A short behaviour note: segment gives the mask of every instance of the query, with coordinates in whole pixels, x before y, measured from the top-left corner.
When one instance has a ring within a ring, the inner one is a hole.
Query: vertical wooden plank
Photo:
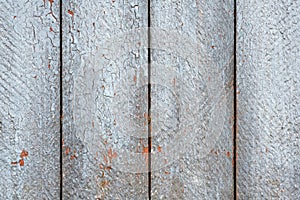
[[[147,37],[142,29],[147,25],[147,1],[130,0],[102,1],[63,1],[63,26],[64,30],[63,39],[64,57],[63,71],[64,75],[63,88],[64,97],[63,150],[63,199],[148,199],[148,181],[147,166],[147,139],[143,139],[147,131],[147,63],[145,45],[140,39]]]
[[[60,188],[59,182],[60,178],[59,167],[59,61],[59,10],[57,2],[35,0],[31,1],[19,0],[21,1],[0,0],[0,35],[1,39],[0,44],[0,96],[1,96],[0,107],[0,199],[58,199]]]
[[[263,1],[243,0],[238,2],[238,88],[239,92],[238,99],[238,170],[238,194],[240,199],[300,199],[300,166],[300,151],[299,146],[300,118],[300,61],[299,57],[300,47],[300,18],[299,14],[300,10],[299,1]]]
[[[152,175],[152,199],[233,199],[233,168],[232,164],[233,152],[233,134],[232,130],[233,120],[233,64],[234,8],[233,1],[217,1],[165,0],[161,1],[153,0],[151,4],[151,47],[152,56],[151,71],[151,93],[152,151],[151,161]]]

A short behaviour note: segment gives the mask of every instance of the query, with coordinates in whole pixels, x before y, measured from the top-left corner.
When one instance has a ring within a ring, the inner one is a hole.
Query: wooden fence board
[[[300,169],[299,165],[300,161],[299,137],[300,127],[299,122],[300,100],[300,61],[299,57],[300,35],[300,8],[299,1],[263,1],[243,0],[238,2],[238,47],[237,51],[238,61],[238,102],[238,195],[240,199],[300,199]]]
[[[63,43],[64,50],[63,67],[64,84],[63,91],[64,95],[63,104],[64,110],[63,137],[64,141],[63,152],[64,156],[63,165],[63,199],[148,199],[148,178],[146,162],[147,139],[140,139],[139,134],[147,133],[147,92],[147,61],[145,48],[139,48],[139,37],[134,30],[145,27],[147,23],[147,2],[135,0],[131,1],[74,1],[63,2],[63,26],[64,30]],[[139,169],[139,160],[143,163]],[[126,40],[137,39],[132,42]],[[132,44],[137,45],[130,49]]]
[[[48,1],[28,1],[22,0],[18,1],[4,0],[0,0],[0,7],[0,96],[1,96],[0,107],[0,199],[58,199],[60,190],[60,170],[59,157],[60,153],[59,142],[59,22],[59,12],[58,2]]]
[[[233,122],[233,57],[234,19],[233,15],[234,9],[233,1],[216,1],[166,0],[162,1],[154,0],[151,3],[151,46],[152,59],[151,66],[151,90],[152,154],[151,158],[152,178],[151,193],[153,199],[233,199],[233,168],[232,164],[233,154],[233,134],[232,130]]]

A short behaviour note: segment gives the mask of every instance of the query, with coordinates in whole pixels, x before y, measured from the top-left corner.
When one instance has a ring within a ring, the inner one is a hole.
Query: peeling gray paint
[[[233,199],[233,184],[232,147],[233,135],[232,131],[233,101],[233,90],[232,86],[233,70],[233,1],[228,2],[172,1],[155,1],[151,2],[151,27],[174,31],[181,36],[190,38],[196,45],[195,51],[197,56],[196,66],[183,55],[179,55],[164,49],[152,49],[152,59],[156,66],[152,70],[151,79],[162,84],[169,86],[171,92],[165,91],[154,85],[152,96],[153,101],[152,112],[158,116],[152,116],[153,126],[158,123],[156,133],[152,140],[153,146],[152,152],[165,157],[165,167],[152,172],[152,188],[151,193],[153,199]],[[173,154],[177,154],[186,143],[184,138],[192,137],[192,144],[186,147],[184,152],[175,159],[165,153],[170,144],[180,133],[183,139],[174,150]],[[184,129],[179,131],[175,125],[178,120],[179,127],[185,124],[190,124],[191,128],[186,131]],[[178,41],[174,41],[178,48],[184,48]],[[178,110],[174,101],[179,101]],[[194,111],[193,117],[186,117]],[[169,71],[167,67],[173,69],[173,73]],[[214,114],[214,108],[219,112]],[[181,51],[189,51],[188,48]],[[168,111],[160,113],[164,109]],[[167,121],[175,121],[173,124]],[[153,165],[157,164],[152,160]]]
[[[238,1],[238,72],[238,116],[238,194],[240,199],[300,199],[300,185],[300,151],[299,147],[300,143],[299,137],[300,127],[299,122],[300,112],[300,61],[299,57],[300,19],[299,15],[300,9],[299,1],[264,1],[260,2],[249,0]]]
[[[59,51],[59,11],[58,2],[38,1],[21,1],[0,0],[0,7],[0,97],[0,180],[0,199],[58,199],[60,190],[59,181],[60,177],[59,170],[59,157],[60,153],[59,142],[59,67],[58,59]]]
[[[70,1],[64,4],[63,12],[64,30],[63,42],[64,46],[64,131],[64,161],[63,166],[64,176],[63,199],[148,199],[148,173],[126,172],[119,169],[116,163],[123,159],[121,152],[140,153],[141,162],[147,163],[145,157],[142,153],[147,146],[147,140],[124,134],[123,128],[127,119],[133,116],[132,120],[139,123],[135,126],[128,124],[127,129],[131,131],[142,132],[144,124],[143,120],[147,104],[147,92],[142,86],[146,84],[147,78],[142,72],[147,61],[145,49],[126,49],[126,44],[115,50],[121,52],[120,56],[112,50],[110,56],[103,48],[103,42],[119,34],[143,27],[147,24],[147,12],[146,1]],[[140,122],[135,116],[142,116]],[[133,163],[129,156],[128,163]]]

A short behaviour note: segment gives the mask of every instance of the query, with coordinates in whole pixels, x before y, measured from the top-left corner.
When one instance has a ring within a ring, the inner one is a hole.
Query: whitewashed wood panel
[[[151,53],[152,57],[151,68],[151,96],[152,148],[151,164],[152,176],[151,193],[152,199],[233,199],[233,133],[232,129],[233,123],[233,76],[234,8],[233,1],[225,1],[159,0],[152,0],[151,5]]]
[[[63,1],[63,45],[64,53],[63,72],[64,80],[63,92],[64,96],[63,103],[64,109],[63,138],[64,142],[63,151],[64,158],[63,163],[63,199],[148,199],[148,194],[147,154],[148,148],[147,138],[143,138],[147,132],[147,108],[147,52],[140,39],[148,35],[136,33],[137,29],[141,30],[147,26],[147,2],[135,0],[97,1]]]
[[[238,71],[238,115],[238,195],[240,199],[300,199],[300,151],[299,147],[300,143],[299,137],[300,129],[300,59],[299,55],[300,45],[300,8],[299,1],[263,1],[243,0],[238,2]]]
[[[60,168],[59,157],[60,153],[59,140],[59,34],[59,11],[58,2],[50,1],[39,1],[35,0],[31,1],[19,0],[20,1],[0,0],[0,7],[0,126],[0,199],[58,199],[60,191]]]

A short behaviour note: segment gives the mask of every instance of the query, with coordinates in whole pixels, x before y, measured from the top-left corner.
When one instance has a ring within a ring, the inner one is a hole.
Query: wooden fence
[[[300,199],[300,14],[300,2],[296,0],[279,1],[231,0],[224,1],[180,0],[101,0],[94,1],[67,0],[0,0],[0,156],[0,199],[220,199]]]

